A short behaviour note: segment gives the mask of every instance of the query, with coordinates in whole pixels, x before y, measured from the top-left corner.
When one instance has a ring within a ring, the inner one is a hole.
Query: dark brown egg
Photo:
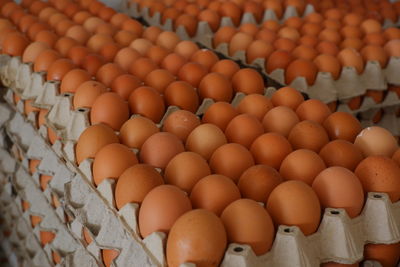
[[[353,143],[355,139],[362,129],[360,122],[356,118],[350,114],[345,112],[334,112],[324,121],[323,125],[331,140],[339,139],[346,140]]]

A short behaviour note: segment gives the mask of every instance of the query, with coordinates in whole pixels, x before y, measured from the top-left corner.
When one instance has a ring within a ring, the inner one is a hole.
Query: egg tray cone
[[[15,184],[20,186],[25,185],[24,190],[38,193],[56,218],[72,230],[68,232],[83,247],[78,252],[71,266],[80,266],[75,264],[87,255],[95,258],[94,262],[101,263],[101,249],[113,249],[119,251],[119,256],[114,260],[115,266],[126,266],[126,264],[165,265],[164,245],[166,236],[161,233],[155,233],[142,241],[137,230],[137,216],[138,206],[134,204],[127,204],[119,212],[114,208],[113,180],[107,179],[95,189],[91,180],[91,160],[85,160],[79,167],[66,155],[73,152],[73,145],[66,151],[68,140],[64,140],[65,146],[58,140],[52,147],[47,139],[44,125],[38,131],[33,125],[33,121],[24,117],[20,104],[16,107],[7,109],[12,111],[5,114],[3,121],[8,133],[26,158],[41,159],[37,174],[30,176],[26,170],[27,162],[23,163],[19,169]],[[321,262],[334,261],[346,263],[352,263],[362,259],[363,247],[365,243],[394,243],[400,241],[399,210],[399,203],[391,204],[386,195],[371,193],[361,216],[350,220],[342,209],[326,209],[321,225],[317,233],[306,238],[297,227],[280,226],[272,250],[264,255],[256,257],[247,245],[230,244],[221,266],[315,266]],[[73,218],[71,222],[63,222],[59,215],[51,205],[51,194],[56,194],[63,204],[63,209]],[[38,187],[38,172],[53,175],[47,190],[43,193]],[[61,106],[67,105],[71,111],[69,96],[57,97],[51,109],[59,110],[58,115],[63,117]],[[86,229],[93,241],[88,246],[83,235],[83,229]],[[13,105],[12,98],[13,90],[9,89],[6,98],[9,104]],[[57,125],[59,129],[69,127],[66,125]],[[81,130],[82,132],[89,124],[85,124]],[[46,117],[48,124],[50,114]],[[54,241],[50,244],[54,247]]]

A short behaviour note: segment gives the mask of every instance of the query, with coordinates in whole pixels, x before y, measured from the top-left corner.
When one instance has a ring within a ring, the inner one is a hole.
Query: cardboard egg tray
[[[96,188],[92,180],[91,169],[92,160],[88,159],[77,166],[75,162],[74,145],[80,133],[89,125],[87,117],[88,111],[72,111],[71,95],[58,95],[57,83],[47,82],[34,84],[28,81],[28,87],[17,87],[11,75],[18,77],[25,76],[19,73],[25,68],[14,58],[9,58],[7,66],[0,66],[0,77],[10,86],[5,95],[6,104],[2,108],[9,111],[5,117],[0,119],[5,128],[5,132],[15,145],[17,153],[13,153],[14,158],[23,158],[22,162],[16,166],[17,170],[12,181],[13,186],[26,199],[36,205],[29,210],[44,216],[40,227],[57,232],[56,238],[43,248],[49,259],[52,248],[64,257],[62,262],[70,266],[96,266],[102,264],[101,252],[104,248],[118,251],[119,255],[114,261],[114,266],[165,266],[165,234],[156,232],[142,240],[139,234],[137,223],[138,204],[128,203],[117,212],[114,201],[114,179],[106,179]],[[386,194],[369,193],[363,212],[358,218],[350,219],[343,209],[326,209],[320,227],[315,234],[305,237],[296,226],[280,226],[271,251],[261,256],[256,257],[248,245],[230,244],[227,250],[221,266],[236,266],[240,267],[261,266],[316,266],[322,262],[334,261],[344,263],[353,263],[362,260],[364,244],[369,243],[395,243],[400,241],[400,202],[392,204]],[[37,106],[48,108],[47,126],[52,127],[63,140],[57,140],[52,146],[48,140],[46,128],[43,124],[38,131],[35,127],[35,112],[31,112],[27,118],[23,113],[23,99],[15,106],[12,95],[20,93],[27,96],[29,91]],[[44,192],[40,191],[38,178],[39,174],[47,174],[53,176]],[[36,173],[31,176],[27,171],[28,159],[41,159]],[[56,208],[51,205],[54,194],[62,205]],[[72,119],[76,112],[76,124],[67,120]],[[9,164],[2,164],[1,168],[9,168]],[[186,263],[181,266],[195,266],[190,263]],[[34,80],[35,73],[31,73],[30,79]],[[240,101],[241,95],[237,95],[236,100]],[[69,219],[65,219],[65,213],[68,214]]]

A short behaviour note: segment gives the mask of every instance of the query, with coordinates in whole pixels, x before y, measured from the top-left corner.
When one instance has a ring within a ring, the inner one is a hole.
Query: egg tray
[[[398,114],[400,107],[400,105],[394,105],[396,106],[387,107],[382,109],[380,108],[372,109],[359,114],[359,119],[363,128],[373,126],[379,126],[387,129],[395,136],[400,136],[400,118]],[[372,120],[379,112],[383,112],[381,119],[376,123]]]

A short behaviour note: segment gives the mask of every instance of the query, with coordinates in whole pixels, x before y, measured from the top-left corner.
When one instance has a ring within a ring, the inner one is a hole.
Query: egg
[[[54,45],[54,49],[58,51],[61,55],[65,56],[67,55],[69,50],[74,46],[78,45],[78,44],[74,39],[67,37],[62,37],[58,39]]]
[[[102,258],[103,262],[106,267],[110,267],[113,261],[118,257],[119,253],[118,251],[111,249],[102,249]]]
[[[239,6],[232,2],[225,2],[223,3],[222,3],[219,9],[219,13],[221,17],[230,17],[233,23],[237,26],[239,25],[242,14],[242,12]]]
[[[291,87],[286,86],[281,88],[272,94],[271,101],[274,106],[286,106],[294,110],[296,110],[298,106],[302,103],[303,103],[304,99],[303,95],[298,91],[295,89]]]
[[[367,45],[363,47],[361,51],[361,54],[365,62],[370,61],[376,61],[380,64],[381,68],[385,68],[387,64],[388,60],[388,57],[385,51],[381,46],[375,45]]]
[[[204,67],[208,72],[209,70],[209,69],[219,61],[219,59],[217,55],[213,52],[211,50],[205,49],[201,49],[197,51],[190,57],[190,61],[198,63]]]
[[[86,20],[92,16],[92,14],[86,11],[78,11],[78,12],[74,14],[72,18],[74,22],[78,23],[79,24],[83,24]]]
[[[240,191],[242,198],[248,198],[258,202],[266,202],[270,194],[275,187],[283,181],[281,176],[278,171],[273,168],[269,166],[260,164],[252,166],[242,173],[241,177],[239,178],[238,187]]]
[[[321,54],[314,59],[314,62],[319,72],[327,72],[331,74],[331,76],[334,80],[338,80],[341,70],[341,65],[338,59],[335,57],[331,55]]]
[[[362,128],[360,122],[352,115],[348,113],[342,112],[334,112],[326,118],[326,120],[322,123],[331,140],[340,139],[346,140],[350,142],[353,142],[358,134],[359,134]]]
[[[150,59],[156,64],[159,65],[162,61],[170,52],[165,48],[158,46],[151,46],[147,51],[146,56]]]
[[[201,99],[207,98],[211,98],[215,101],[224,101],[228,102],[232,99],[233,95],[232,85],[230,81],[222,74],[216,73],[209,73],[202,78],[199,85],[199,95]],[[181,69],[180,73],[183,70]]]
[[[136,203],[141,204],[144,199],[149,192],[154,188],[160,185],[164,184],[163,178],[157,170],[153,167],[149,165],[143,164],[137,164],[133,166],[126,169],[121,175],[118,179],[115,189],[115,201],[117,209],[121,209],[125,204],[130,203]]]
[[[198,20],[193,16],[189,14],[181,14],[181,15],[177,17],[174,23],[174,28],[177,29],[181,26],[183,26],[187,33],[190,37],[194,37],[196,35],[197,29]]]
[[[354,143],[362,152],[364,156],[379,156],[379,155],[383,156],[392,157],[398,148],[398,144],[396,140],[390,132],[384,128],[377,126],[373,126],[363,129],[357,136]]]
[[[159,130],[155,123],[147,118],[140,116],[135,116],[128,120],[121,126],[120,132],[120,136],[121,143],[131,148],[140,149],[144,142],[152,135],[160,131]]]
[[[34,42],[27,46],[22,55],[22,62],[26,63],[31,62],[33,62],[32,63],[36,61],[36,59],[40,53],[50,48],[49,47],[47,44],[46,44],[39,42]]]
[[[154,70],[158,68],[156,64],[151,60],[149,58],[143,57],[139,57],[141,58],[137,58],[134,62],[132,62],[129,68],[129,72],[133,75],[138,77],[139,79],[144,80],[147,75]]]
[[[395,153],[393,155],[392,159],[397,162],[400,167],[400,149],[397,149]]]
[[[400,40],[396,39],[388,41],[385,45],[384,48],[387,54],[391,56],[392,57],[400,57],[399,46],[400,48]]]
[[[273,31],[268,29],[259,29],[259,30],[255,36],[253,37],[257,40],[261,40],[271,44],[277,39],[277,35],[276,32]]]
[[[381,32],[382,31],[382,27],[380,23],[376,20],[372,19],[366,19],[368,20],[364,20],[360,25],[361,30],[362,29],[365,34],[377,32]]]
[[[85,108],[91,108],[94,102],[98,96],[106,92],[107,88],[102,84],[98,82],[89,80],[80,84],[76,89],[74,94],[73,101],[73,105],[74,109],[77,109],[82,107]]]
[[[170,106],[176,106],[183,109],[188,111],[195,112],[198,108],[199,104],[199,100],[196,91],[189,83],[182,81],[176,81],[169,84],[164,93],[164,97],[167,105]]]
[[[319,24],[307,22],[303,24],[300,30],[300,33],[303,35],[318,36],[318,35],[322,30],[323,29],[321,25]]]
[[[189,83],[194,87],[198,87],[203,78],[207,75],[207,69],[200,64],[195,62],[190,62],[183,65],[178,72],[177,76],[179,80],[185,81]]]
[[[342,167],[337,166],[333,167],[330,167],[319,173],[312,184],[312,187],[318,196],[322,207],[327,208],[341,208],[345,209],[349,217],[352,218],[356,217],[361,213],[364,203],[364,192],[360,181],[356,175],[351,171]]]
[[[318,69],[317,68],[315,64],[311,61],[302,59],[297,59],[293,61],[287,66],[287,67],[285,71],[285,80],[286,84],[290,84],[291,83],[298,77],[304,77],[308,85],[313,85],[315,81],[317,74]]]
[[[173,51],[176,45],[181,41],[179,37],[175,32],[168,31],[164,31],[160,33],[157,38],[156,44],[169,50],[169,51]]]
[[[232,80],[232,85],[235,92],[241,92],[247,94],[263,94],[264,90],[264,82],[262,77],[256,70],[249,68],[243,68],[238,71],[233,75]]]
[[[364,67],[364,62],[361,56],[355,49],[349,48],[345,48],[341,50],[337,56],[340,62],[343,67],[354,67],[358,73],[359,74],[363,73]]]
[[[96,28],[102,24],[105,23],[103,20],[95,16],[93,16],[88,18],[84,21],[83,26],[86,30],[92,33],[94,33]]]
[[[93,172],[93,178],[95,185],[99,185],[104,179],[108,178],[117,180],[124,171],[128,168],[138,163],[136,156],[129,148],[121,144],[117,143],[112,143],[104,146],[98,150],[96,154],[94,159],[92,168]]]
[[[110,35],[104,34],[93,34],[89,39],[86,44],[88,48],[89,48],[95,52],[98,53],[105,44],[112,43],[113,41],[112,37]]]
[[[231,120],[236,116],[240,114],[239,113],[231,104],[224,102],[217,102],[208,107],[202,118],[202,122],[205,123],[211,123],[215,125],[221,129],[223,131],[225,131],[226,127]]]
[[[87,71],[80,69],[73,69],[71,70],[65,74],[61,81],[60,88],[60,92],[63,93],[68,92],[75,93],[78,87],[85,82],[91,80],[91,76]]]
[[[124,47],[129,46],[133,40],[134,42],[134,40],[139,37],[137,35],[129,31],[124,30],[120,30],[115,34],[113,38],[114,38],[115,42]]]
[[[265,69],[267,73],[271,73],[273,71],[277,69],[286,69],[289,64],[293,59],[291,55],[288,51],[280,50],[275,50],[277,51],[272,52],[265,64]]]
[[[139,114],[148,118],[157,123],[161,120],[163,116],[165,111],[165,107],[163,99],[161,95],[154,88],[142,86],[135,89],[129,96],[128,102],[131,113],[135,114]]]
[[[139,228],[141,236],[144,238],[154,232],[163,232],[167,234],[179,217],[192,209],[191,203],[185,192],[179,189],[178,187],[170,185],[161,185],[152,189],[144,198],[139,211]]]
[[[22,56],[25,49],[29,44],[27,38],[23,35],[17,32],[12,32],[8,34],[7,35],[2,44],[2,52],[11,56]]]
[[[41,190],[44,191],[47,189],[48,184],[53,177],[48,175],[43,175],[42,173],[39,177],[39,181]]]
[[[398,263],[400,255],[400,243],[397,243],[393,244],[369,244],[365,245],[364,250],[364,258],[367,260],[371,260],[378,261],[383,267],[387,267],[394,266]]]
[[[319,100],[315,99],[310,99],[301,103],[296,109],[296,115],[297,113],[299,119],[302,120],[310,120],[322,124],[325,120],[331,113],[331,112],[328,106]]]
[[[196,127],[189,135],[186,141],[186,150],[195,152],[199,154],[208,160],[216,149],[223,145],[227,143],[227,139],[221,129],[214,125],[209,123],[205,123]]]
[[[369,156],[361,161],[355,170],[355,173],[360,180],[363,186],[365,192],[376,192],[387,193],[393,203],[398,201],[400,198],[400,180],[397,178],[400,172],[400,168],[395,161],[388,157],[382,156]]]
[[[356,168],[359,163],[364,159],[363,155],[360,149],[356,146],[348,141],[338,139],[332,141],[327,144],[321,149],[319,154],[324,161],[328,167],[336,166],[340,166],[348,169],[352,171]]]
[[[274,238],[274,226],[271,217],[265,209],[253,200],[247,199],[241,199],[235,201],[225,208],[221,216],[221,219],[226,229],[229,242],[250,245],[255,254],[260,255],[264,254],[271,249]]]
[[[187,138],[194,128],[200,125],[200,120],[196,115],[191,112],[184,110],[177,110],[167,116],[163,123],[163,131],[169,132],[175,135],[185,143]]]
[[[171,74],[176,76],[178,73],[181,67],[187,63],[187,61],[184,57],[180,55],[175,53],[171,53],[164,58],[161,63],[160,66],[170,72]]]
[[[192,190],[190,195],[190,199],[192,203],[194,208],[204,209],[210,211],[214,213],[218,216],[220,216],[224,209],[231,203],[241,198],[240,192],[238,188],[233,181],[229,178],[223,175],[213,174],[202,178],[195,184]]]
[[[90,52],[90,51],[87,47],[81,46],[75,46],[68,50],[68,52],[67,57],[72,60],[73,63],[78,66],[82,66],[82,62],[83,63],[85,58]]]
[[[53,232],[47,231],[40,231],[39,233],[40,241],[43,247],[47,244],[52,242],[56,236]]]
[[[317,37],[309,35],[303,35],[299,40],[299,44],[303,46],[306,46],[313,47],[314,49],[313,51],[315,51],[315,49],[316,45],[320,42],[319,41]]]
[[[154,43],[156,42],[159,35],[160,35],[162,31],[159,27],[153,26],[149,26],[151,27],[146,28],[143,33],[142,37],[149,40]]]
[[[248,34],[253,37],[255,36],[258,31],[258,27],[255,24],[251,23],[244,23],[240,25],[239,30],[240,32]]]
[[[334,43],[327,41],[320,41],[316,47],[316,50],[321,54],[328,54],[334,56],[335,56],[339,53],[339,49],[337,45]]]
[[[370,45],[376,45],[382,47],[387,41],[385,37],[382,33],[371,33],[366,35],[365,34],[364,40],[363,40],[365,44]]]
[[[203,178],[211,174],[211,171],[205,159],[198,154],[193,152],[182,152],[171,159],[166,168],[164,174],[164,178],[166,183],[174,185],[178,187],[183,190],[189,194],[198,181]]]
[[[199,47],[194,42],[186,40],[183,40],[178,43],[174,49],[174,52],[182,56],[187,59],[190,59],[194,53],[196,53],[199,49]]]
[[[297,47],[297,43],[296,42],[292,40],[287,38],[282,38],[282,37],[277,39],[273,42],[273,46],[278,50],[281,50],[289,52],[291,52]]]
[[[132,63],[133,62],[140,57],[140,56],[139,52],[129,47],[125,47],[125,48],[120,49],[114,58],[114,62],[120,66],[124,71],[129,71],[130,67]]]
[[[112,82],[119,76],[123,74],[124,74],[124,72],[117,64],[113,63],[107,63],[99,68],[96,74],[96,79],[104,84],[108,87],[111,86]]]
[[[121,27],[123,23],[124,22],[128,20],[129,18],[130,17],[123,13],[116,13],[111,17],[110,22],[111,24],[117,27]]]
[[[232,37],[229,43],[229,54],[230,56],[234,56],[236,52],[241,51],[245,51],[249,45],[253,42],[253,37],[249,34],[241,32],[239,32],[232,36]]]
[[[197,18],[199,21],[203,21],[207,22],[212,31],[215,32],[217,31],[220,25],[220,17],[217,12],[208,9],[204,9],[198,14]]]
[[[120,96],[125,100],[128,100],[129,96],[134,90],[142,85],[142,82],[135,76],[128,74],[123,74],[118,76],[114,79],[113,80],[111,84],[111,90],[116,93]]]
[[[291,130],[299,121],[299,119],[295,112],[291,108],[284,106],[277,106],[268,111],[263,118],[262,122],[265,132],[272,132],[280,134],[286,137],[288,136]]]
[[[225,43],[230,43],[231,40],[233,36],[237,33],[237,29],[231,26],[224,26],[217,29],[219,30],[215,32],[213,40],[213,47],[215,48],[219,46],[220,44]]]
[[[237,143],[249,148],[253,141],[264,132],[263,127],[261,123],[255,116],[247,114],[241,114],[232,119],[227,126],[225,132],[228,141],[233,143]]]
[[[325,130],[320,124],[313,121],[305,120],[295,125],[292,129],[288,137],[289,142],[290,142],[294,149],[299,149],[303,148],[312,150],[318,153],[323,146],[329,142],[328,134]]]
[[[248,95],[242,99],[237,107],[237,110],[241,113],[252,115],[261,121],[266,113],[273,108],[273,105],[270,99],[265,96],[257,94],[252,94]]]
[[[203,264],[207,266],[218,266],[223,258],[227,244],[227,239],[224,226],[218,216],[217,216],[211,212],[201,209],[197,209],[186,213],[177,219],[170,231],[166,247],[166,253],[168,266],[177,267],[184,263],[190,262],[199,266]],[[199,246],[204,249],[199,250]]]
[[[278,185],[271,193],[266,204],[266,208],[276,225],[298,226],[305,236],[309,235],[315,232],[318,228],[320,222],[321,212],[321,206],[317,195],[310,186],[303,182],[299,181],[287,181]]]
[[[71,60],[63,58],[53,61],[49,67],[48,67],[46,79],[49,81],[58,81],[62,80],[65,75],[71,70],[75,67]]]
[[[90,117],[91,124],[101,123],[105,123],[111,127],[115,130],[119,130],[122,125],[129,117],[129,110],[128,105],[118,94],[111,92],[107,92],[102,94],[96,98],[92,106]]]
[[[104,57],[105,61],[109,62],[113,61],[116,55],[120,49],[122,47],[118,44],[114,43],[109,43],[107,44],[106,44],[100,49],[99,54]]]

